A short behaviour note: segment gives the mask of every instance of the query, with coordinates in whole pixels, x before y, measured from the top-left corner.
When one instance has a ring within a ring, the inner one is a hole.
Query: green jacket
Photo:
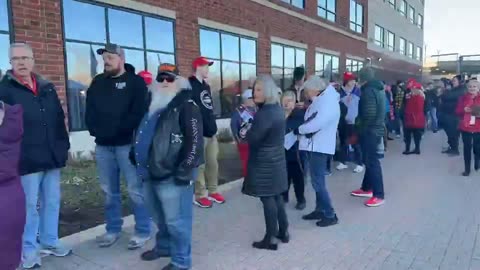
[[[385,103],[385,97],[384,86],[382,82],[377,80],[373,80],[368,82],[361,87],[361,94],[359,106],[359,125],[360,133],[373,132],[377,136],[383,136],[385,131],[384,129],[385,125],[386,110]]]

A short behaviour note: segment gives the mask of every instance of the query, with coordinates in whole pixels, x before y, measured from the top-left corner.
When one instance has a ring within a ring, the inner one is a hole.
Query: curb
[[[77,244],[94,239],[98,235],[102,235],[105,231],[105,224],[101,224],[94,227],[74,234],[61,238],[61,240],[70,246],[74,246]],[[234,189],[240,186],[243,182],[243,178],[241,178],[236,180],[223,184],[218,187],[218,190],[223,193]],[[123,221],[124,219],[123,227],[129,227],[135,224],[133,215],[123,217]]]

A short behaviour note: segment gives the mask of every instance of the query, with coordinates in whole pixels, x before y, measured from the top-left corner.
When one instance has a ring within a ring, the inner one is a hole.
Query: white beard
[[[172,92],[163,92],[160,90],[155,90],[151,92],[151,97],[152,97],[148,112],[150,116],[159,110],[162,109],[166,108],[167,106],[173,99],[176,95],[176,93]]]

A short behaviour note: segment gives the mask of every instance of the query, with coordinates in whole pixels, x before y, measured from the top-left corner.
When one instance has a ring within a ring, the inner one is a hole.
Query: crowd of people
[[[270,75],[261,75],[251,80],[251,87],[241,92],[242,103],[233,112],[231,123],[232,134],[237,144],[244,177],[242,193],[259,198],[263,206],[266,231],[262,239],[251,245],[258,249],[277,250],[279,242],[290,242],[289,224],[285,206],[289,201],[289,191],[292,184],[296,201],[295,208],[302,212],[309,205],[313,210],[301,218],[322,227],[332,226],[339,222],[326,182],[333,161],[337,161],[337,170],[346,170],[352,161],[354,173],[364,173],[360,188],[351,192],[352,196],[366,198],[365,205],[369,207],[381,206],[385,201],[381,160],[387,147],[387,142],[403,135],[406,155],[421,155],[421,139],[426,129],[446,131],[449,147],[442,152],[452,156],[459,156],[459,136],[462,135],[466,177],[470,174],[473,151],[475,171],[480,169],[480,83],[474,78],[465,83],[462,76],[423,85],[414,79],[390,85],[378,79],[371,67],[365,67],[356,74],[345,72],[341,81],[330,80],[317,76],[307,76],[304,67],[296,67],[291,87],[281,90]],[[183,78],[174,64],[162,63],[156,75],[143,71],[138,73],[126,62],[124,49],[114,44],[108,44],[96,52],[104,59],[104,73],[97,75],[88,87],[85,122],[96,143],[95,157],[100,185],[105,194],[105,208],[106,232],[96,238],[99,247],[107,248],[115,244],[120,237],[123,223],[121,210],[120,175],[125,179],[135,221],[135,230],[128,243],[128,250],[141,249],[152,237],[152,218],[158,228],[154,248],[141,254],[141,259],[147,261],[168,257],[172,260],[162,270],[190,269],[192,265],[191,255],[193,204],[205,209],[226,201],[218,191],[218,153],[217,130],[210,87],[208,83],[209,67],[215,63],[201,56],[192,61],[192,77]],[[59,240],[58,233],[60,204],[60,169],[66,166],[70,146],[63,108],[53,83],[34,73],[34,56],[32,48],[27,44],[17,43],[10,46],[9,55],[12,66],[0,83],[0,218],[0,269],[13,270],[20,264],[25,269],[41,267],[43,255],[68,256],[73,251]],[[311,181],[316,200],[308,205],[305,194],[307,178]]]

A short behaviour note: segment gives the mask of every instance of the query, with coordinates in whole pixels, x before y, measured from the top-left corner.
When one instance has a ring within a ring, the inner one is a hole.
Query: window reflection
[[[294,68],[295,66],[295,50],[294,48],[290,48],[286,47],[285,49],[284,47],[284,67]]]
[[[250,38],[243,37],[235,34],[209,29],[200,29],[200,51],[202,55],[214,61],[214,65],[210,67],[209,83],[211,87],[214,109],[214,114],[218,117],[229,117],[236,106],[239,104],[241,91],[248,87],[250,77],[256,76],[256,41]]]
[[[143,36],[139,33],[142,33],[142,21],[141,16],[135,14],[117,10],[113,9],[109,9],[108,12],[109,26],[110,42],[118,44],[123,46],[139,48],[143,48]]]
[[[356,73],[363,67],[363,62],[351,59],[347,59],[346,62],[346,67],[347,71],[351,72]]]
[[[7,0],[0,0],[0,31],[9,31],[9,24],[7,6]]]
[[[8,56],[8,51],[10,42],[9,41],[9,36],[6,34],[0,34],[0,81],[3,76],[4,76],[6,71],[10,68]]]
[[[293,77],[293,68],[301,66],[305,66],[306,60],[306,51],[302,49],[272,43],[271,46],[272,75],[277,84],[281,89],[285,90],[292,85]]]
[[[174,36],[172,35],[173,31],[173,23],[169,21],[154,19],[155,18],[145,17],[145,32],[147,49],[157,50],[160,51],[174,53]]]
[[[283,67],[283,47],[279,45],[272,44],[271,49],[271,62],[273,68],[273,66],[278,67]]]
[[[331,80],[332,78],[336,78],[338,77],[339,69],[339,57],[327,54],[321,53],[316,53],[316,59],[315,74],[326,78],[327,79]]]
[[[146,17],[141,14],[123,11],[104,6],[89,4],[72,0],[63,0],[63,13],[65,24],[64,28],[66,40],[65,44],[67,59],[67,92],[69,115],[69,121],[72,130],[85,130],[84,116],[85,106],[85,90],[95,75],[103,72],[103,62],[101,56],[97,55],[96,50],[104,46],[107,39],[124,47],[125,51],[126,62],[132,65],[138,73],[146,68],[155,75],[160,63],[175,63],[174,28],[173,21],[150,17]],[[0,50],[4,42],[0,32]],[[0,53],[0,69],[3,62],[1,52]],[[108,12],[109,24],[104,11]],[[142,24],[143,19],[146,23],[144,28]],[[144,36],[146,41],[146,46],[144,46]],[[106,31],[106,25],[110,28]],[[2,51],[9,52],[6,49]]]
[[[82,40],[92,42],[105,43],[106,41],[105,8],[71,0],[63,0],[64,25],[65,33],[67,39]]]

